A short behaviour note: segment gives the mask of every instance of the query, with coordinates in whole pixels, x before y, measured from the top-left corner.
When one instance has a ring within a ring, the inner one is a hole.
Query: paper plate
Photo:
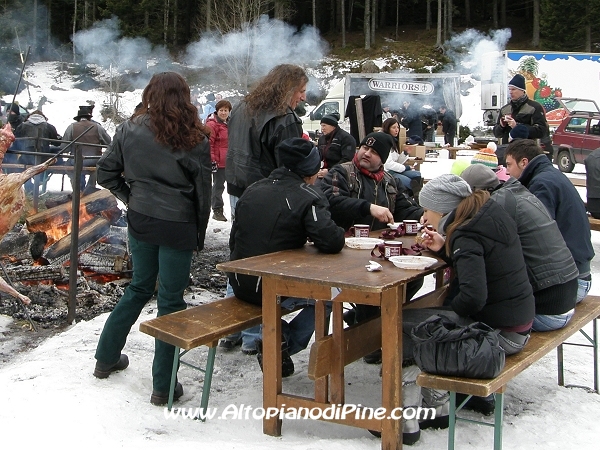
[[[349,248],[358,249],[373,249],[377,245],[384,242],[382,239],[372,238],[360,238],[352,237],[350,238],[346,238],[345,243]]]
[[[389,261],[393,263],[396,267],[404,269],[417,269],[421,270],[429,267],[434,264],[438,262],[435,258],[420,256],[407,256],[394,256],[389,258]]]

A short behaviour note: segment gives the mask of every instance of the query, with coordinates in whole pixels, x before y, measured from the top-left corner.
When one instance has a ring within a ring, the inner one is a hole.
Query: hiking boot
[[[169,393],[164,393],[153,390],[150,401],[153,405],[160,406],[167,404],[169,397]],[[181,383],[177,382],[174,391],[173,401],[177,401],[183,394],[183,388]]]
[[[213,211],[212,219],[213,218],[214,220],[226,222],[228,220],[227,219],[224,215],[223,210],[222,208],[218,208]]]
[[[424,419],[419,422],[420,429],[426,429],[430,428],[437,429],[445,429],[449,427],[449,392],[445,391],[428,388],[421,388],[422,400],[422,404],[423,408],[435,408],[435,418]]]
[[[127,355],[121,354],[119,359],[116,363],[112,364],[107,364],[97,361],[95,367],[93,374],[96,378],[102,379],[106,378],[113,372],[123,370],[127,368],[129,364],[129,361]]]
[[[292,375],[295,370],[293,361],[290,356],[288,350],[286,342],[282,340],[282,378],[288,377]],[[257,358],[261,371],[263,371],[263,361],[262,344],[262,340],[256,340],[257,348]]]
[[[489,416],[493,414],[495,410],[495,399],[492,393],[489,397],[482,397],[472,396],[467,402],[463,408],[481,413],[485,416]],[[467,394],[456,393],[456,406],[458,407],[467,398]]]
[[[248,345],[244,343],[240,344],[242,345],[241,350],[243,354],[248,355],[256,355],[258,352],[256,340],[255,340],[253,345]]]
[[[368,364],[381,364],[382,362],[382,351],[381,349],[377,349],[377,350],[363,357],[363,361]]]
[[[225,339],[220,340],[218,347],[224,351],[228,351],[232,350],[236,347],[242,345],[242,339],[240,336],[239,338],[235,340]]]

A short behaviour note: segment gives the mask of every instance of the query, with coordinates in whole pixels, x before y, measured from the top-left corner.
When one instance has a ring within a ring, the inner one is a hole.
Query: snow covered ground
[[[366,431],[322,422],[284,420],[281,438],[263,435],[261,421],[251,419],[215,418],[204,423],[181,418],[166,418],[164,408],[150,405],[153,339],[137,331],[140,322],[156,315],[156,304],[150,302],[133,328],[124,351],[130,358],[130,367],[103,380],[92,377],[95,348],[107,314],[86,322],[78,323],[32,350],[22,353],[0,368],[0,438],[7,446],[24,445],[28,448],[55,446],[63,448],[179,448],[183,445],[194,445],[200,448],[239,449],[272,449],[303,450],[308,449],[349,450],[378,449],[382,443]],[[551,353],[515,379],[507,388],[505,413],[504,448],[537,450],[578,448],[583,449],[598,449],[600,396],[581,389],[559,388],[556,383],[556,356]],[[227,408],[244,405],[259,408],[262,403],[262,375],[255,358],[246,356],[237,350],[228,354],[218,351],[210,405],[220,414]],[[56,63],[38,63],[28,70],[29,81],[41,87],[30,89],[35,102],[44,94],[48,100],[42,109],[61,135],[79,109],[89,99],[101,104],[107,95],[99,91],[82,91],[74,88],[56,71]],[[381,394],[379,368],[359,361],[346,368],[347,402],[376,406]],[[589,349],[574,347],[565,349],[566,379],[568,383],[593,386],[592,354]],[[492,430],[478,425],[461,423],[457,435],[457,449],[492,449]],[[177,407],[194,408],[199,407],[201,374],[183,366],[178,376],[186,391]],[[308,352],[304,351],[294,357],[296,373],[282,382],[286,392],[310,393],[311,385],[306,376]],[[415,449],[446,449],[447,432],[426,430]],[[210,220],[206,239],[226,243],[231,224]],[[464,104],[463,123],[476,123],[481,117],[477,92],[467,97],[474,105]],[[422,170],[427,178],[449,171],[451,160],[423,164]],[[131,112],[142,96],[140,90],[123,94],[122,102],[125,112]],[[192,305],[213,300],[215,295],[208,292],[196,292],[187,299]],[[600,266],[594,260],[592,294],[600,294]],[[207,351],[201,347],[188,354],[196,362],[204,361]],[[600,253],[600,232],[591,232],[595,251]],[[0,317],[0,333],[7,331],[3,327],[11,318]],[[28,102],[24,93],[16,98],[23,104]],[[226,216],[230,217],[229,206],[226,202]],[[582,167],[575,168],[581,177]],[[54,84],[60,89],[47,89]],[[107,125],[110,134],[115,130]],[[477,414],[467,413],[473,419]]]

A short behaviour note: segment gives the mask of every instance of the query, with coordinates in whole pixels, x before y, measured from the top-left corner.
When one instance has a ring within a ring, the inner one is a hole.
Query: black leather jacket
[[[208,137],[190,151],[174,149],[158,143],[148,125],[149,117],[145,115],[126,122],[119,127],[111,144],[97,163],[97,179],[99,184],[109,190],[132,210],[154,218],[177,222],[196,222],[199,232],[199,242],[203,243],[210,210],[211,186],[211,163]]]

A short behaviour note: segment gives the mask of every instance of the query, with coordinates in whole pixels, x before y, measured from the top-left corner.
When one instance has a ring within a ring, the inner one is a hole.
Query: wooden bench
[[[596,219],[590,216],[589,217],[589,221],[591,230],[600,231],[600,219]]]
[[[217,345],[220,339],[262,323],[262,310],[261,306],[251,304],[233,297],[225,298],[145,321],[140,324],[140,331],[176,347],[169,393],[168,408],[172,407],[178,367],[180,363],[204,372],[205,376],[202,390],[201,407],[205,413],[208,405]],[[180,360],[188,351],[202,345],[206,345],[209,349],[205,368],[198,367]]]
[[[504,394],[507,383],[534,363],[556,348],[558,361],[558,384],[564,387],[563,362],[563,345],[573,345],[593,347],[594,351],[594,390],[599,393],[600,377],[598,367],[598,358],[600,337],[598,333],[598,319],[600,315],[600,297],[594,296],[588,296],[576,306],[574,315],[568,324],[562,329],[548,332],[534,332],[523,351],[515,355],[506,358],[506,364],[502,372],[495,379],[472,379],[435,375],[423,372],[417,377],[417,384],[424,387],[450,391],[450,404],[448,450],[454,450],[456,420],[470,421],[494,427],[494,450],[502,450],[502,431]],[[472,395],[485,397],[494,394],[495,400],[494,423],[490,423],[457,417],[456,415]],[[577,333],[579,330],[591,344],[576,344],[564,342],[570,337]],[[586,325],[593,321],[593,337],[589,336],[581,329]],[[467,399],[456,407],[456,392],[468,395]]]

